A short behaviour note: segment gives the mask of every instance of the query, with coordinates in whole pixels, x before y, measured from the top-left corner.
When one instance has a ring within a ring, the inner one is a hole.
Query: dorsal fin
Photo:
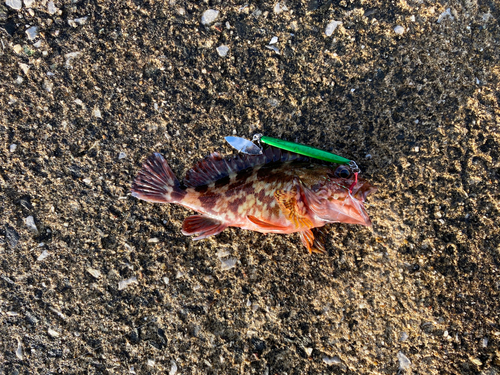
[[[200,162],[187,172],[184,180],[184,184],[189,187],[194,187],[207,185],[220,179],[250,168],[274,162],[301,161],[310,160],[306,157],[273,147],[269,147],[259,155],[249,155],[239,154],[234,157],[223,158],[217,153],[213,153]]]

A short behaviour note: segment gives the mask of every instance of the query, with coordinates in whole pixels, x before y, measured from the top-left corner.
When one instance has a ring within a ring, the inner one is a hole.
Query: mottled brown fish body
[[[353,175],[346,176],[345,170],[341,170],[346,178],[340,178],[339,169],[346,166],[336,167],[314,163],[304,157],[269,147],[261,156],[238,156],[232,159],[223,159],[217,154],[212,154],[189,171],[184,181],[187,188],[183,189],[160,154],[155,154],[148,159],[132,185],[132,194],[141,199],[154,202],[176,203],[196,211],[201,214],[188,217],[183,223],[183,233],[187,235],[197,234],[196,240],[220,233],[228,226],[232,226],[264,233],[287,233],[300,232],[302,241],[309,251],[324,252],[324,247],[314,236],[310,229],[334,222],[341,222],[365,225],[372,225],[363,205],[366,196],[375,189],[361,178],[352,189],[352,194],[348,189],[354,182]]]

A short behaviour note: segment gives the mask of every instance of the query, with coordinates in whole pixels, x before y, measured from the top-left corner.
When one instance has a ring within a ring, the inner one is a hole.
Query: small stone
[[[50,254],[47,250],[43,250],[41,254],[38,256],[37,261],[42,261],[47,258]]]
[[[28,227],[28,229],[36,234],[38,233],[38,230],[34,220],[33,216],[28,216],[25,220],[25,222]]]
[[[9,147],[9,151],[12,153],[16,151],[17,147],[17,144],[11,144]]]
[[[402,370],[406,370],[411,366],[411,362],[400,350],[397,354],[397,357],[399,361],[399,369]]]
[[[22,7],[22,1],[20,0],[7,0],[5,3],[6,5],[15,10],[20,10]]]
[[[50,15],[53,15],[59,10],[55,5],[53,1],[49,1],[47,5],[47,10]]]
[[[403,35],[405,31],[405,28],[401,26],[400,27],[399,25],[394,28],[394,32],[399,35]]]
[[[38,27],[34,26],[31,27],[26,30],[26,32],[27,36],[30,41],[35,40],[38,35]]]
[[[120,152],[118,156],[119,161],[120,160],[126,158],[127,154],[124,152]]]
[[[451,10],[452,9],[448,8],[443,12],[442,12],[438,18],[437,23],[441,23],[445,18],[450,18],[453,22],[454,18],[452,14],[451,11]]]
[[[276,54],[280,55],[280,52],[278,47],[274,45],[266,45],[266,49],[267,48],[274,51]]]
[[[92,111],[92,115],[97,118],[102,118],[102,115],[100,110],[96,105]]]
[[[488,339],[489,338],[485,337],[482,339],[482,347],[485,348],[488,346]]]
[[[216,48],[217,52],[220,55],[218,56],[224,57],[226,56],[229,50],[229,47],[225,45],[222,45]]]
[[[175,361],[173,360],[171,360],[171,367],[169,373],[169,375],[175,375],[177,372],[178,368]]]
[[[217,18],[219,14],[219,11],[217,10],[209,9],[205,11],[202,16],[201,21],[202,24],[207,26],[213,23]]]
[[[86,24],[88,17],[82,17],[78,18],[74,19],[74,20],[77,24],[82,25]]]
[[[126,288],[132,284],[137,283],[137,278],[134,276],[133,276],[128,279],[123,280],[119,282],[118,286],[118,290],[122,290]]]
[[[324,356],[323,357],[323,363],[324,361],[327,365],[340,364],[342,363],[341,359],[337,356],[332,357]]]
[[[35,0],[25,0],[23,1],[26,8],[31,8],[32,6],[35,2]]]
[[[150,243],[158,243],[160,240],[157,238],[149,238],[147,242]]]
[[[55,338],[60,336],[60,333],[51,328],[49,328],[48,331],[48,333],[51,337]]]
[[[307,348],[304,348],[305,351],[308,356],[310,357],[312,353],[313,349],[314,348],[305,347]]]
[[[86,270],[87,270],[87,272],[95,278],[98,279],[101,277],[101,272],[99,270],[88,267]]]
[[[400,341],[402,342],[407,340],[409,336],[406,332],[402,332],[400,337]]]
[[[483,363],[482,362],[479,358],[476,357],[474,358],[471,357],[470,359],[472,363],[476,365],[477,366],[482,366]]]
[[[252,12],[252,16],[256,18],[260,17],[261,16],[263,12],[258,8],[257,8]]]
[[[21,45],[17,44],[13,46],[13,49],[16,54],[20,54],[23,50],[23,47]]]
[[[148,366],[153,367],[155,366],[155,361],[151,359],[148,359],[147,364]]]
[[[276,44],[278,41],[278,37],[274,36],[269,43],[269,45]]]
[[[17,347],[16,352],[15,352],[18,359],[23,360],[24,356],[22,347],[21,342],[18,338],[18,343]]]
[[[336,28],[342,24],[342,21],[337,21],[333,20],[326,26],[325,33],[326,36],[331,36],[336,29]]]
[[[27,75],[29,71],[29,65],[23,63],[19,63],[19,66],[25,75]]]
[[[235,267],[238,260],[239,259],[233,258],[228,258],[230,259],[222,260],[221,258],[221,269],[224,271],[229,270]]]
[[[53,87],[54,85],[49,79],[45,79],[43,84],[43,88],[48,92],[52,92]]]
[[[75,52],[68,53],[64,55],[66,59],[65,66],[67,68],[73,68],[72,64],[73,60],[81,55],[81,52],[77,52],[79,51]]]
[[[274,7],[274,9],[273,9],[276,14],[280,14],[280,13],[288,11],[288,7],[283,3],[277,2]]]

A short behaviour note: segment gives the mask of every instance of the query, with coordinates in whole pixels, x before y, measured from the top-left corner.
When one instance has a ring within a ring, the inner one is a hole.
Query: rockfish
[[[146,201],[160,203],[175,203],[196,211],[201,214],[187,217],[182,224],[183,235],[196,235],[195,240],[203,239],[218,234],[230,226],[266,233],[299,233],[303,244],[311,252],[325,253],[325,248],[320,238],[313,233],[312,229],[322,227],[326,224],[337,222],[370,226],[371,222],[363,204],[367,196],[377,189],[361,177],[356,181],[349,168],[344,165],[337,166],[319,163],[306,157],[269,146],[261,155],[238,155],[234,157],[223,158],[217,153],[213,153],[188,171],[182,186],[161,154],[155,153],[147,159],[133,182],[131,191],[133,196]]]

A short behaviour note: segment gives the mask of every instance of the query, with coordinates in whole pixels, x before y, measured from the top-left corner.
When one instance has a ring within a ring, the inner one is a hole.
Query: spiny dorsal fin
[[[217,153],[213,153],[189,170],[184,179],[184,184],[189,187],[194,187],[207,185],[220,179],[250,168],[274,162],[301,161],[310,160],[306,157],[273,147],[269,147],[260,155],[247,155],[239,154],[234,157],[223,158]]]

